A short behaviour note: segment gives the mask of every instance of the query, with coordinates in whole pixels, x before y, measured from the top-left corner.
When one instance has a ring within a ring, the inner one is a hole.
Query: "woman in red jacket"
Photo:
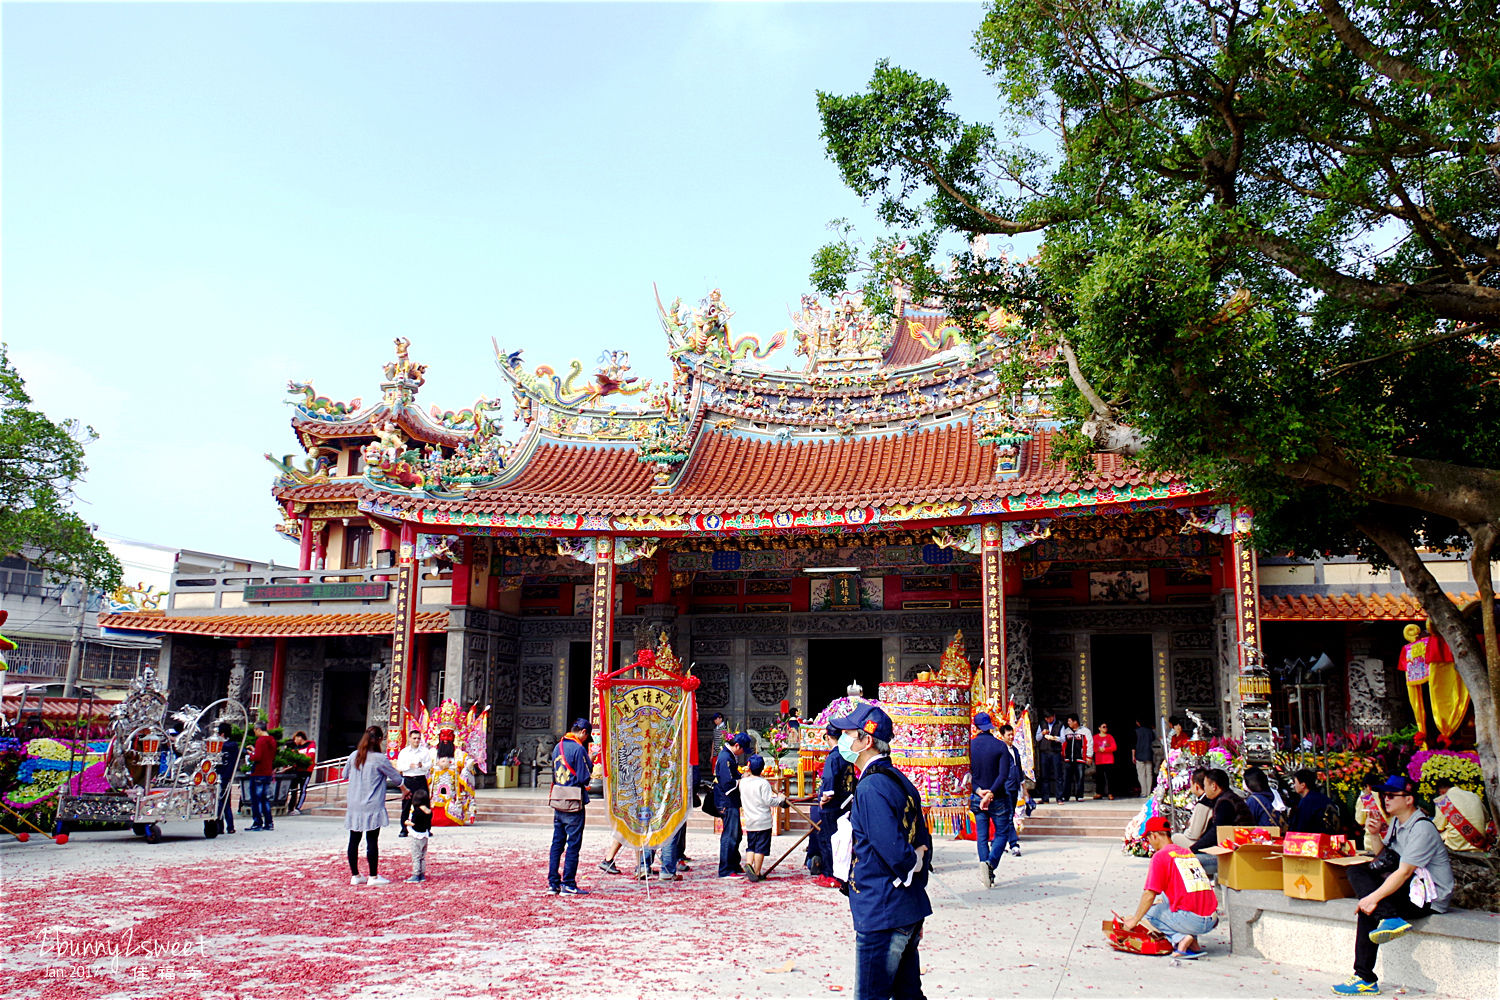
[[[1110,792],[1109,776],[1114,767],[1116,746],[1116,741],[1109,732],[1108,723],[1101,722],[1094,736],[1094,748],[1096,791],[1095,799],[1108,798],[1112,800],[1114,796]]]

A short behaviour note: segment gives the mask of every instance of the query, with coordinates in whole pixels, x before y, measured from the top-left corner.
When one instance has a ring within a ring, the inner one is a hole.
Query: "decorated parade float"
[[[974,672],[963,655],[961,632],[946,649],[936,674],[921,672],[913,682],[881,684],[880,693],[882,706],[892,718],[894,735],[891,746],[891,761],[912,780],[921,795],[924,812],[933,833],[956,834],[967,812],[970,788],[968,747],[972,732]]]
[[[226,760],[226,741],[217,733],[220,722],[244,732],[251,722],[244,706],[233,699],[220,699],[201,709],[187,704],[168,717],[166,695],[161,691],[154,670],[148,667],[132,683],[129,696],[111,713],[111,733],[102,759],[85,767],[58,789],[54,834],[65,837],[76,823],[127,823],[151,844],[161,840],[161,824],[170,821],[202,821],[205,838],[217,837],[221,792],[219,769],[226,766],[231,774],[239,769],[242,749]]]

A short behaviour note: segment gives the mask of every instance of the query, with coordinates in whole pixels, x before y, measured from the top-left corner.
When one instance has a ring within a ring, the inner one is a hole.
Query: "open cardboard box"
[[[1283,888],[1282,858],[1276,845],[1250,843],[1231,848],[1222,847],[1214,845],[1203,852],[1218,857],[1219,870],[1217,878],[1220,885],[1237,890],[1278,889]],[[1278,836],[1279,830],[1273,827],[1247,827],[1221,826],[1216,829],[1216,842],[1221,843],[1234,838],[1236,829],[1261,829]]]
[[[1353,896],[1347,873],[1349,866],[1369,863],[1372,859],[1368,856],[1355,856],[1323,859],[1298,857],[1283,857],[1283,891],[1286,896],[1301,899],[1322,901]]]

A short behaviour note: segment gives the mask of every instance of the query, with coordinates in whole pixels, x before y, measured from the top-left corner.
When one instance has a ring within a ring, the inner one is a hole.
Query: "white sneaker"
[[[371,877],[370,877],[367,884],[373,886],[390,884],[390,881],[383,876],[376,875]]]
[[[366,876],[362,875],[353,875],[350,879],[350,885],[363,885],[366,881]]]

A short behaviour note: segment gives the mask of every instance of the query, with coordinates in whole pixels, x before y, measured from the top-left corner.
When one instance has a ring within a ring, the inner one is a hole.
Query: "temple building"
[[[1327,653],[1337,668],[1316,678],[1330,721],[1382,730],[1400,722],[1394,667],[1403,625],[1422,616],[1399,583],[1352,564],[1258,560],[1245,538],[1250,516],[1208,485],[1146,474],[1116,456],[1098,456],[1080,472],[1052,453],[1059,425],[1047,405],[1050,365],[1037,365],[1037,384],[1018,394],[1001,388],[994,350],[966,343],[939,312],[906,303],[896,321],[879,321],[849,294],[826,304],[806,296],[792,319],[802,371],[774,370],[760,363],[786,340],[733,336],[717,290],[693,308],[657,303],[670,367],[665,382],[637,378],[624,352],[607,352],[594,373],[532,364],[518,345],[493,346],[507,401],[485,398],[458,412],[417,403],[426,372],[399,339],[374,403],[336,401],[295,382],[292,428],[305,456],[275,461],[279,531],[298,547],[297,569],[178,577],[161,609],[106,616],[109,629],[162,635],[161,663],[176,701],[253,695],[275,724],[312,733],[328,757],[348,751],[366,724],[387,724],[399,707],[448,697],[490,708],[490,748],[529,747],[590,710],[591,679],[665,633],[698,678],[700,718],[721,709],[738,725],[770,726],[783,699],[810,716],[857,680],[866,690],[934,668],[946,645],[961,632],[987,703],[1054,708],[1122,729],[1192,710],[1218,729],[1245,736],[1241,675],[1263,659],[1273,667]],[[1252,741],[1271,720],[1249,713]],[[1288,726],[1284,698],[1268,714]]]

